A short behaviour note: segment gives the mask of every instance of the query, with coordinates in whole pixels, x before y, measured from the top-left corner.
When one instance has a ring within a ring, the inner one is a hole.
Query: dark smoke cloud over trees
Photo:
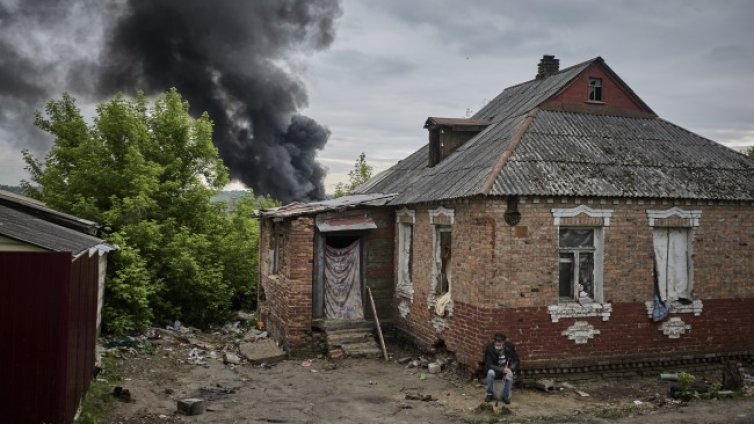
[[[61,84],[68,90],[101,99],[120,91],[132,94],[141,89],[150,95],[175,86],[188,100],[195,115],[207,110],[215,125],[214,140],[234,179],[239,179],[260,194],[270,194],[283,202],[324,198],[324,169],[315,159],[317,151],[323,148],[330,134],[326,128],[298,112],[308,101],[305,87],[294,71],[300,66],[296,59],[329,46],[335,37],[335,21],[341,14],[339,0],[308,1],[304,0],[207,1],[203,0],[134,0],[103,3],[86,0],[49,2],[0,0],[0,21],[27,22],[26,28],[35,27],[43,33],[48,24],[65,34],[79,37],[80,47],[89,46],[86,54],[75,49],[76,42],[68,43],[74,48],[68,55],[54,49],[47,56],[25,53],[16,46],[19,37],[0,37],[0,49],[8,59],[0,59],[0,75],[7,72],[25,79],[9,88],[0,84],[0,96],[29,99],[28,104],[37,104],[40,98],[59,94]],[[74,7],[90,18],[84,22],[69,11]],[[55,89],[37,84],[46,78],[56,80]],[[26,96],[11,95],[11,90],[25,90]]]

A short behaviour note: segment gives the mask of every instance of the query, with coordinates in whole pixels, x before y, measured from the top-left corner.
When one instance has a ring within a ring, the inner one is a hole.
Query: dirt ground
[[[104,422],[128,424],[145,423],[529,423],[727,423],[754,423],[753,381],[747,380],[748,389],[731,399],[711,400],[696,399],[686,404],[667,398],[670,383],[651,378],[636,378],[619,381],[596,381],[573,383],[574,387],[547,393],[534,389],[515,388],[510,406],[498,402],[484,404],[485,389],[479,382],[451,371],[431,375],[424,369],[392,360],[350,358],[334,361],[321,357],[288,359],[274,364],[253,365],[244,361],[239,365],[223,364],[223,351],[234,351],[243,334],[194,334],[175,337],[163,330],[159,339],[134,345],[117,347],[106,353],[120,368],[120,381],[106,382],[101,378],[98,384],[118,385],[130,391],[131,401],[116,401]],[[186,416],[176,413],[176,400],[198,397],[206,401],[206,412],[195,416]],[[414,353],[392,344],[389,348],[396,359]],[[590,396],[581,396],[578,390]]]

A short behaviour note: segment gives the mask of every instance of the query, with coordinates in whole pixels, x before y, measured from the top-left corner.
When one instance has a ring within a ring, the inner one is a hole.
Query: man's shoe
[[[485,400],[485,402],[491,402],[493,399],[495,397],[491,394],[487,394]]]
[[[506,404],[510,404],[510,399],[503,399],[503,402]]]

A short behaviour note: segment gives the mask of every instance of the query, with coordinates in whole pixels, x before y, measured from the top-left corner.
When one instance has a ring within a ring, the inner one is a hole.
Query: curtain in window
[[[690,277],[691,262],[689,255],[689,231],[684,228],[658,228],[653,231],[653,238],[656,266],[657,294],[660,301],[688,300],[692,299],[691,293],[694,287]]]
[[[340,249],[327,246],[325,256],[325,316],[330,319],[364,319],[363,311],[361,289],[360,262],[360,241],[358,240],[347,247]]]

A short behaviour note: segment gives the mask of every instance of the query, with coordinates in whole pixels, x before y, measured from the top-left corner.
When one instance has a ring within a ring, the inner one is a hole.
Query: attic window
[[[588,87],[588,102],[603,102],[602,89],[602,78],[589,78]]]

